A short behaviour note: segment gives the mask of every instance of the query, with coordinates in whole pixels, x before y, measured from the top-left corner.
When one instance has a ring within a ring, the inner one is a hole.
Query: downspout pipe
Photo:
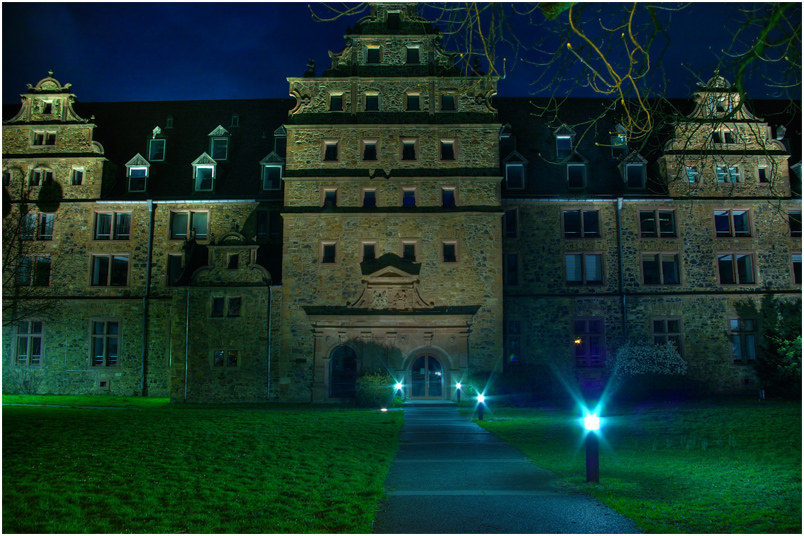
[[[619,269],[618,288],[618,292],[621,296],[622,320],[622,329],[624,340],[628,340],[628,332],[626,315],[627,309],[626,295],[624,289],[624,276],[623,241],[622,233],[623,231],[622,219],[623,197],[617,197],[617,216],[616,220],[617,228],[617,244]]]
[[[271,358],[272,356],[271,352],[272,346],[272,313],[273,309],[272,305],[273,301],[273,287],[269,282],[269,294],[268,317],[268,344],[267,349],[268,353],[267,360],[267,397],[270,402],[271,398],[272,379],[271,375]]]
[[[189,360],[189,325],[190,303],[190,288],[188,284],[186,288],[186,301],[185,320],[184,361],[184,402],[186,402],[188,397],[188,376],[189,368],[188,370]]]
[[[141,353],[141,373],[140,388],[141,396],[145,397],[148,396],[147,379],[148,337],[148,328],[149,302],[151,282],[151,269],[153,249],[154,223],[154,203],[150,198],[147,202],[149,212],[148,229],[148,237],[146,261],[146,272],[145,291],[142,303],[142,330]]]

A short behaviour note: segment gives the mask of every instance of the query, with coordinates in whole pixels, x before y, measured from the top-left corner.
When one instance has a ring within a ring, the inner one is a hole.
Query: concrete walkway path
[[[632,522],[589,496],[557,487],[555,474],[537,467],[519,451],[500,440],[458,412],[455,406],[407,405],[404,410],[405,422],[400,437],[400,449],[392,465],[385,484],[388,495],[376,516],[374,533],[420,534],[425,533],[634,533],[638,530]]]

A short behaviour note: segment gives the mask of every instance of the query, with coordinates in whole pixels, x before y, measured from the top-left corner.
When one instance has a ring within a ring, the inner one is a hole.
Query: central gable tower
[[[454,396],[453,384],[475,373],[491,372],[502,355],[502,252],[498,137],[500,126],[489,99],[496,93],[496,79],[477,73],[466,77],[455,67],[454,56],[441,48],[439,31],[417,15],[415,4],[372,4],[370,14],[346,32],[344,50],[330,55],[332,65],[319,77],[311,66],[304,77],[288,78],[290,95],[297,99],[287,121],[287,156],[284,181],[283,299],[279,397],[291,400],[338,401],[353,396],[357,376],[384,369],[404,384],[407,397],[444,400]],[[424,297],[426,301],[401,299],[409,294]],[[364,299],[368,288],[373,300]]]

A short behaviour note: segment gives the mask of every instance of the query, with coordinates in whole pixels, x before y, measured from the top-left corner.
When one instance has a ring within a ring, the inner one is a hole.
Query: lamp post
[[[587,482],[599,483],[599,442],[597,433],[600,427],[600,419],[594,414],[589,414],[584,417],[584,426],[587,431],[586,440],[586,468]]]
[[[478,406],[478,420],[482,421],[483,419],[483,414],[485,397],[482,393],[477,396]]]
[[[457,403],[460,403],[461,393],[461,389],[462,385],[461,382],[457,382],[456,385],[456,395]]]

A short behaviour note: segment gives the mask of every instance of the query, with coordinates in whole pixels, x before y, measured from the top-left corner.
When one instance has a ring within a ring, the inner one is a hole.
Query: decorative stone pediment
[[[229,136],[230,134],[222,125],[218,125],[213,131],[208,134],[208,136],[213,137],[222,137]]]
[[[434,307],[434,303],[428,303],[421,297],[418,287],[419,279],[417,275],[409,273],[396,266],[386,265],[378,270],[363,277],[362,282],[364,287],[361,295],[355,303],[348,307],[356,309],[393,310],[429,309]]]

